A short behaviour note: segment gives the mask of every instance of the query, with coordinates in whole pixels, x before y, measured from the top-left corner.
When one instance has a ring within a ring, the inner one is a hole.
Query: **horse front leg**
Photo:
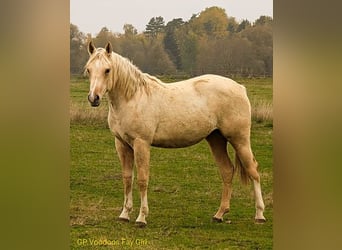
[[[132,193],[134,174],[133,168],[134,158],[133,150],[129,145],[122,142],[119,139],[115,138],[115,145],[122,167],[122,173],[124,189],[124,199],[123,208],[121,213],[119,217],[119,220],[125,221],[129,222],[130,218],[129,219],[129,214],[133,209],[133,200]]]
[[[137,168],[137,181],[140,193],[141,203],[139,215],[136,221],[136,225],[143,227],[147,225],[146,218],[148,215],[149,210],[148,206],[147,193],[149,177],[149,173],[150,151],[150,144],[142,139],[135,139],[133,144],[134,154],[135,163]]]

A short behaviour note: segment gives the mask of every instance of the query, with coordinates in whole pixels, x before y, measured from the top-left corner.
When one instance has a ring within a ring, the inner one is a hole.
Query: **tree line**
[[[155,75],[181,75],[194,76],[209,73],[233,77],[240,76],[244,77],[253,76],[273,76],[273,38],[272,29],[273,19],[268,16],[260,16],[253,24],[246,19],[238,23],[234,17],[228,17],[224,9],[217,7],[210,7],[193,16],[187,22],[180,18],[176,18],[165,24],[164,18],[160,16],[151,18],[145,29],[142,33],[138,33],[136,28],[130,24],[124,24],[123,33],[114,33],[104,26],[95,37],[80,31],[76,25],[70,23],[70,74],[81,74],[88,57],[86,46],[89,40],[93,40],[96,46],[104,46],[109,40],[112,44],[114,51],[129,59],[143,71]]]

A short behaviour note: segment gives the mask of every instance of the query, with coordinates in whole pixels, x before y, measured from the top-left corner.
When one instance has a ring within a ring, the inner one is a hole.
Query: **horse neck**
[[[135,96],[137,92],[142,91],[149,92],[149,78],[127,59],[117,54],[113,53],[112,56],[113,69],[112,82],[112,86],[110,91],[108,92],[110,99],[123,100],[129,101],[131,99]]]

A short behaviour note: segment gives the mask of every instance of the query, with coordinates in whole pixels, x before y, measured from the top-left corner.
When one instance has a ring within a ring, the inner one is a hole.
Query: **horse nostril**
[[[100,97],[98,95],[94,95],[90,94],[88,96],[88,101],[90,102],[91,106],[95,107],[99,106],[100,102]]]

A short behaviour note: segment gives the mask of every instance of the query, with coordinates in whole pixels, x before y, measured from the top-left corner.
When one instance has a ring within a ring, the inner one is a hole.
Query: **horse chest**
[[[108,122],[110,129],[114,135],[116,137],[132,146],[135,139],[138,138],[145,139],[150,141],[153,136],[153,131],[155,130],[153,124],[150,120],[135,114],[135,115],[127,111],[125,114],[118,114],[109,112]]]

